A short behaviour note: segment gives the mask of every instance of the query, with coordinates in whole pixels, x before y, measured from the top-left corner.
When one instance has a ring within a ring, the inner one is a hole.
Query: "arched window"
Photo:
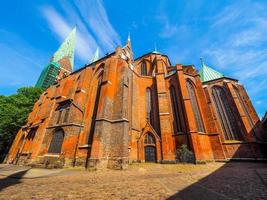
[[[175,131],[178,132],[183,132],[183,123],[182,119],[179,115],[179,112],[177,96],[175,89],[174,85],[173,87],[172,85],[170,88],[171,99],[173,111],[174,118],[175,124],[174,122],[175,127]],[[183,111],[181,110],[179,111],[181,112]]]
[[[153,108],[153,104],[152,100],[153,100],[152,96],[152,92],[150,88],[147,88],[146,91],[146,105],[147,119],[150,123],[152,126],[153,128],[154,126],[154,119]]]
[[[197,131],[200,132],[204,132],[204,128],[203,124],[202,119],[199,108],[197,101],[197,99],[194,87],[190,81],[188,80],[187,79],[186,84],[189,95],[190,101],[192,106],[193,112],[197,127]]]
[[[95,99],[94,102],[94,107],[93,112],[91,125],[88,141],[89,144],[92,144],[93,140],[93,136],[95,129],[96,120],[98,107],[99,106],[100,96],[102,87],[102,83],[104,72],[102,68],[102,72],[101,70],[98,76],[98,81]],[[102,63],[102,65],[104,69],[104,65]]]
[[[154,137],[151,133],[147,133],[149,134],[146,134],[144,143],[146,144],[144,145],[155,145],[155,138]]]
[[[249,112],[249,111],[242,98],[237,88],[235,86],[234,88],[235,92],[241,105],[241,106],[245,113],[247,117],[251,127],[253,128],[254,126],[254,124]]]
[[[224,134],[226,140],[237,140],[241,139],[241,133],[237,123],[237,119],[235,119],[235,117],[228,100],[227,97],[225,90],[221,87],[215,86],[212,89],[212,94],[215,105],[216,110],[219,117]]]
[[[54,133],[52,137],[52,138],[49,148],[48,153],[61,153],[61,150],[64,139],[64,134],[63,130],[59,129],[61,130],[58,130],[55,132]]]
[[[146,76],[147,76],[147,68],[146,63],[144,60],[141,64],[141,75]]]

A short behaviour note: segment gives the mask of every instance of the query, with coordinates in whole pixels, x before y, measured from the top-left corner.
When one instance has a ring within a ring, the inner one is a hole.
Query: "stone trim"
[[[159,113],[160,116],[163,116],[171,114],[167,112],[165,113]]]
[[[112,123],[126,122],[129,122],[129,120],[124,118],[120,119],[112,120],[105,118],[101,118],[94,120],[97,121],[104,121]]]
[[[141,129],[139,129],[132,127],[131,129],[138,132],[141,132]]]
[[[60,127],[70,126],[74,126],[83,127],[85,126],[80,124],[74,123],[71,123],[67,124],[61,124],[48,127],[46,128],[48,129]]]
[[[233,144],[248,144],[249,142],[244,141],[232,140],[228,140],[230,141],[225,141],[221,143],[223,144],[227,144],[225,145],[230,144],[228,145]]]
[[[84,144],[86,145],[82,145],[78,146],[79,149],[86,148],[90,148],[92,146],[89,144]]]

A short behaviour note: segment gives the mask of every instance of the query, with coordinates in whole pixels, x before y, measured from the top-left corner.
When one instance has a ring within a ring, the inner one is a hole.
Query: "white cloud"
[[[73,28],[73,26],[69,25],[67,21],[59,14],[58,14],[54,8],[47,6],[41,8],[41,10],[49,25],[51,30],[55,32],[61,41],[63,41]],[[93,53],[96,48],[96,43],[92,36],[89,34],[83,34],[85,33],[80,31],[79,27],[77,28],[76,47],[76,52],[79,58],[84,61],[88,61],[91,57]]]
[[[83,61],[81,62],[87,61],[86,62],[90,61],[97,47],[99,47],[101,54],[112,51],[120,44],[120,38],[118,34],[113,27],[110,22],[102,1],[98,1],[94,0],[92,1],[78,0],[72,3],[65,1],[60,2],[60,5],[64,13],[60,14],[52,7],[48,6],[44,6],[41,10],[50,27],[51,30],[56,33],[60,40],[60,41],[64,40],[67,35],[71,30],[76,23],[77,26],[76,49],[77,56]]]
[[[81,15],[82,16],[84,21],[88,22],[91,29],[100,45],[104,51],[114,51],[115,47],[120,44],[120,37],[111,24],[106,11],[103,4],[102,0],[94,0],[90,1],[80,0],[75,0],[75,4],[79,10]]]

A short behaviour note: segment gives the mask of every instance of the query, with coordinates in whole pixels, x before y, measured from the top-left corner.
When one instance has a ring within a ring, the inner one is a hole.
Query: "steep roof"
[[[64,41],[59,48],[54,54],[52,58],[52,61],[57,62],[63,58],[66,57],[68,58],[71,64],[72,69],[73,69],[74,55],[75,42],[76,32],[76,26],[70,33]]]
[[[202,82],[210,81],[213,80],[218,79],[223,77],[225,76],[221,73],[215,70],[210,67],[208,67],[201,59],[202,65],[202,67],[200,71],[200,77]]]

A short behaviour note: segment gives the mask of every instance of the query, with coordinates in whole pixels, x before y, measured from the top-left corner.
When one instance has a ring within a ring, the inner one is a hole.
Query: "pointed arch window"
[[[238,121],[235,116],[230,104],[225,91],[223,87],[214,86],[212,89],[212,95],[217,113],[219,117],[225,138],[227,140],[240,140],[241,138],[241,132],[239,127],[238,126],[237,121]]]
[[[102,87],[102,83],[104,74],[104,64],[101,64],[101,68],[99,72],[99,74],[97,78],[98,78],[97,90],[96,91],[94,102],[94,107],[93,111],[92,120],[90,131],[88,139],[88,143],[91,144],[93,141],[93,136],[95,129],[97,113],[100,99],[101,91]]]
[[[149,75],[147,73],[147,66],[145,61],[142,61],[141,66],[141,75],[145,76]]]
[[[144,140],[145,145],[155,145],[155,140],[154,136],[150,133],[147,133],[145,137],[145,142]]]
[[[152,92],[150,88],[147,88],[146,91],[146,106],[147,120],[152,126],[153,128],[154,126],[154,118],[153,107],[153,103]]]
[[[183,123],[184,123],[181,116],[178,114],[182,112],[182,111],[181,109],[180,111],[178,106],[179,106],[177,98],[177,94],[176,93],[175,88],[176,87],[172,86],[170,88],[171,99],[173,111],[174,119],[175,132],[183,132]]]
[[[49,148],[48,153],[61,153],[61,150],[64,139],[64,133],[62,129],[61,129],[59,130],[58,130],[55,132],[54,133],[52,137],[52,138]]]
[[[195,89],[192,83],[188,80],[187,79],[186,84],[189,95],[190,100],[192,107],[194,116],[196,123],[198,133],[199,132],[204,132],[204,128],[202,119],[200,111],[197,100],[197,95],[196,97]]]
[[[233,87],[240,103],[242,108],[244,111],[248,119],[249,123],[252,128],[254,127],[254,124],[248,109],[247,106],[246,106],[244,101],[239,92],[238,88],[234,87]]]
[[[69,119],[70,111],[71,104],[72,104],[70,100],[65,100],[67,101],[60,102],[56,109],[56,111],[58,111],[56,123],[58,124],[63,123],[67,123]],[[62,119],[63,117],[63,121]]]

